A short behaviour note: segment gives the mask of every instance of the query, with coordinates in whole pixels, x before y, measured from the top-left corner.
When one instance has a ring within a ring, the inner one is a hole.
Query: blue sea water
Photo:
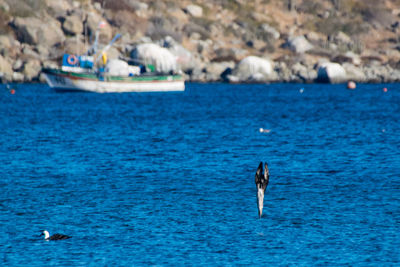
[[[400,84],[359,85],[355,91],[346,90],[344,85],[323,85],[281,84],[259,85],[199,84],[188,83],[184,93],[130,93],[120,94],[56,93],[44,84],[15,85],[15,94],[10,94],[3,85],[0,89],[0,264],[8,266],[36,266],[51,265],[74,266],[179,266],[194,265],[309,266],[316,265],[387,266],[400,265]],[[258,218],[254,175],[260,161],[267,161],[270,169],[270,182],[266,192],[263,218]],[[74,236],[68,240],[48,242],[40,236],[42,229]],[[260,132],[259,128],[269,129],[270,133]]]

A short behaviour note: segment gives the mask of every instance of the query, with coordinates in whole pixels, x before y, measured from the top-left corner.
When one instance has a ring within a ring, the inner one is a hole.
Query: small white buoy
[[[304,91],[304,88],[302,88],[298,91],[301,93],[305,92]]]

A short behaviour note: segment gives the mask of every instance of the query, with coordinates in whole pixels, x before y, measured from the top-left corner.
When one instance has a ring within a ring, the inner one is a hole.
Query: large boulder
[[[11,78],[13,82],[19,82],[17,83],[23,82],[25,77],[22,73],[18,72],[15,72],[13,73]]]
[[[193,69],[195,64],[196,64],[193,56],[191,52],[190,52],[185,48],[174,40],[171,36],[167,36],[162,40],[160,41],[160,45],[165,48],[166,48],[175,56],[179,69],[180,69],[186,72],[187,71]]]
[[[24,63],[21,59],[17,59],[16,62],[15,60],[12,67],[14,71],[20,71],[22,68]]]
[[[273,73],[273,69],[271,61],[266,59],[254,56],[248,56],[239,62],[232,71],[232,75],[227,78],[233,81],[250,82],[254,82],[269,81]]]
[[[21,58],[25,60],[32,59],[38,59],[39,57],[39,55],[35,48],[35,46],[31,46],[26,44],[23,44],[22,49],[22,53]]]
[[[139,10],[145,12],[148,10],[148,4],[142,2],[137,0],[127,0],[125,1],[128,6],[134,9],[136,10],[134,11],[138,11]]]
[[[298,62],[291,66],[291,71],[294,76],[293,79],[298,82],[304,82],[309,83],[315,81],[315,80],[317,77],[317,72],[313,69],[302,64]]]
[[[326,40],[326,36],[322,35],[322,34],[311,31],[305,35],[305,36],[307,40],[313,44],[320,44],[320,43],[325,41]]]
[[[88,32],[92,37],[94,39],[95,34],[98,29],[99,29],[99,35],[100,41],[104,42],[108,42],[111,41],[112,37],[112,29],[110,25],[104,20],[102,16],[95,12],[89,12],[87,16],[87,18],[85,22],[88,30]]]
[[[72,9],[72,5],[67,1],[69,0],[56,0],[58,1],[50,0],[45,0],[46,5],[49,12],[51,14],[57,17],[65,15],[68,11]]]
[[[74,54],[82,54],[86,52],[87,48],[82,40],[82,38],[78,38],[81,36],[74,36],[76,37],[67,38],[65,42],[64,43],[64,51],[65,53]]]
[[[365,74],[366,78],[368,82],[382,83],[393,82],[397,82],[400,77],[399,72],[398,70],[395,70],[390,67],[390,65],[383,65],[377,66],[371,65],[369,66],[364,66],[362,69]]]
[[[276,79],[277,81],[286,82],[291,82],[296,79],[294,78],[291,70],[284,61],[279,61],[274,64],[274,71],[276,75]]]
[[[339,32],[333,35],[329,36],[329,40],[334,42],[335,44],[342,45],[351,45],[353,42],[351,38],[346,34],[341,31],[339,31]]]
[[[40,45],[36,46],[36,49],[38,53],[38,56],[41,61],[46,60],[49,56],[49,52],[50,54],[48,47],[47,47],[44,45],[38,44]]]
[[[52,46],[58,43],[62,43],[65,39],[65,37],[60,27],[60,23],[56,20],[52,19],[46,19],[46,23],[34,17],[24,18],[17,17],[14,21],[13,24],[16,30],[16,34],[20,42],[22,42],[33,45],[41,44],[45,44],[47,46]]]
[[[186,10],[191,16],[196,17],[202,17],[203,15],[203,8],[197,5],[189,4],[191,5],[186,6]]]
[[[364,72],[361,68],[357,67],[352,64],[348,63],[344,63],[343,66],[346,72],[346,76],[348,80],[350,80],[358,82],[367,82],[367,78]]]
[[[12,66],[11,65],[4,57],[0,55],[0,80],[2,76],[3,77],[10,78],[12,76],[13,72]]]
[[[243,59],[248,55],[248,51],[243,49],[229,48],[218,48],[214,50],[215,55],[212,59],[212,61],[216,62],[220,62],[233,61],[238,62]]]
[[[317,74],[318,75],[317,79],[319,82],[328,83],[338,83],[345,82],[347,78],[345,69],[339,64],[337,63],[328,62],[324,62],[319,66]]]
[[[79,34],[83,32],[83,25],[81,20],[78,16],[74,15],[72,15],[66,17],[63,23],[63,30],[68,34],[74,35]]]
[[[23,73],[25,77],[25,81],[30,81],[38,79],[41,71],[41,64],[39,60],[28,60],[30,61],[26,62],[23,68]]]
[[[279,39],[280,35],[280,33],[274,28],[268,24],[266,23],[265,23],[261,25],[259,29],[261,35],[265,41],[273,39],[275,40]]]
[[[8,57],[9,53],[12,48],[11,42],[8,36],[6,35],[0,35],[0,54],[4,56]]]
[[[7,49],[11,48],[12,45],[11,44],[10,38],[6,35],[0,35],[0,50],[3,49]]]
[[[313,47],[313,45],[307,41],[307,39],[303,36],[297,36],[293,37],[289,37],[287,41],[283,46],[291,50],[296,53],[304,53],[312,49]]]
[[[21,45],[19,41],[15,40],[13,36],[11,35],[0,35],[0,54],[4,57],[8,58],[11,61],[15,60],[20,57],[21,47]]]
[[[38,40],[37,39],[37,30],[42,26],[42,22],[38,19],[33,17],[29,18],[25,18],[17,17],[13,22],[18,40],[21,42],[31,44],[37,44]]]
[[[235,65],[233,61],[229,61],[231,62],[212,62],[206,66],[206,80],[209,81],[220,81],[226,77],[222,77],[225,73],[229,72],[233,69]]]
[[[10,8],[9,4],[4,0],[0,0],[0,10],[2,10],[6,12],[9,12]]]
[[[131,57],[133,60],[146,65],[152,65],[155,67],[155,71],[164,73],[169,72],[178,72],[177,62],[177,58],[167,49],[153,43],[147,43],[145,44],[140,44],[136,46],[136,48],[131,51]]]

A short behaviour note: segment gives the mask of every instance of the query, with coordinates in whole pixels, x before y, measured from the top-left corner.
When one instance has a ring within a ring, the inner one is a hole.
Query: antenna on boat
[[[103,21],[100,21],[96,30],[95,37],[95,41],[92,47],[93,49],[93,54],[96,54],[97,52],[98,46],[98,42],[100,31],[100,29],[105,27],[106,25],[107,24]]]
[[[83,17],[84,15],[83,13],[82,16],[83,21],[85,21],[84,26],[84,50],[87,51],[87,18],[88,20],[87,16],[87,14],[85,18]]]

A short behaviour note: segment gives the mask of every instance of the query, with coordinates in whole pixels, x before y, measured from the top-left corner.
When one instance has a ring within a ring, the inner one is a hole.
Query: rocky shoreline
[[[157,70],[166,72],[170,71],[182,73],[188,81],[203,82],[258,83],[266,82],[327,83],[341,83],[351,81],[366,83],[385,83],[400,82],[400,47],[390,40],[380,49],[369,48],[365,42],[360,41],[361,37],[352,37],[340,30],[329,35],[303,29],[298,21],[302,14],[286,11],[287,19],[296,18],[293,26],[284,21],[273,26],[262,13],[252,12],[252,21],[239,21],[240,17],[232,17],[234,12],[221,6],[213,13],[208,1],[204,1],[203,5],[194,5],[184,1],[180,4],[154,4],[144,1],[117,0],[126,10],[112,9],[98,1],[42,0],[43,6],[29,16],[19,16],[7,0],[0,0],[0,15],[6,21],[0,32],[0,81],[5,82],[43,82],[42,67],[58,67],[64,53],[83,54],[88,49],[101,22],[100,41],[104,47],[116,33],[121,33],[122,37],[107,53],[109,59],[124,59],[128,61],[139,61],[155,65]],[[370,33],[384,29],[388,37],[399,32],[399,25],[393,22],[399,18],[400,11],[393,14],[393,20],[386,25],[371,26]],[[211,16],[220,22],[211,21]],[[239,5],[246,5],[239,1],[235,1]],[[270,7],[265,5],[266,13]]]

